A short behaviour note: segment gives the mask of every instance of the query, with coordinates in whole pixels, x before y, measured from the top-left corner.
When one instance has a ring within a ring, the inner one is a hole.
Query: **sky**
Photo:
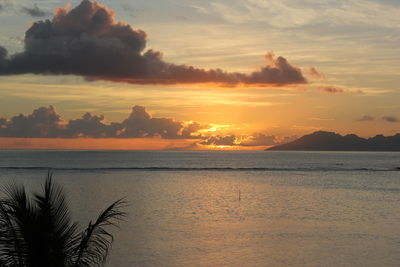
[[[344,135],[353,133],[366,138],[379,134],[392,135],[400,132],[400,74],[400,2],[396,0],[240,0],[198,1],[192,0],[82,1],[36,0],[0,0],[0,148],[125,149],[261,149],[286,142],[318,130],[333,131]]]

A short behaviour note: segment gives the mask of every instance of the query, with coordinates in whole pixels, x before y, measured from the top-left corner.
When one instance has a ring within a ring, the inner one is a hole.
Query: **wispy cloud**
[[[400,121],[397,117],[393,116],[383,116],[382,119],[388,122],[389,122],[393,123],[398,122]]]
[[[317,88],[320,92],[332,94],[354,94],[359,95],[364,94],[364,91],[357,89],[359,90],[347,90],[340,87],[328,85],[326,86],[320,86]]]
[[[345,93],[345,90],[339,87],[331,86],[322,86],[317,88],[319,89],[318,90],[322,92],[334,94],[341,94]]]
[[[373,121],[374,119],[375,118],[369,115],[365,115],[360,118],[355,121]]]
[[[51,13],[47,11],[40,9],[37,4],[35,4],[31,7],[27,7],[25,6],[21,7],[21,11],[24,13],[29,15],[33,17],[44,17],[50,15]]]
[[[311,67],[309,70],[309,75],[314,78],[321,79],[325,79],[325,75],[317,70],[315,67]]]
[[[328,0],[323,2],[317,1],[305,1],[277,0],[265,1],[259,0],[249,1],[232,0],[226,1],[211,2],[211,5],[196,5],[200,12],[221,16],[226,21],[230,23],[236,23],[265,22],[274,27],[287,28],[301,27],[318,23],[327,23],[339,25],[352,25],[356,24],[371,25],[377,25],[385,27],[395,27],[400,21],[398,14],[400,7],[399,5],[393,5],[388,8],[387,3],[380,1],[371,1],[349,0],[342,1]]]

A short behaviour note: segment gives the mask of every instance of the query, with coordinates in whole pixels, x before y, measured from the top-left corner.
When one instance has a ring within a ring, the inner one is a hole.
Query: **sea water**
[[[146,267],[178,266],[187,267],[202,266],[206,267],[231,266],[235,267],[262,266],[349,266],[353,267],[400,266],[400,153],[370,152],[311,152],[167,151],[0,151],[0,181],[2,185],[13,183],[24,184],[31,192],[40,190],[49,169],[54,173],[54,180],[65,189],[74,220],[81,222],[82,228],[102,210],[115,200],[124,197],[129,204],[126,208],[128,216],[118,229],[110,229],[116,239],[106,266],[119,267],[141,266]]]

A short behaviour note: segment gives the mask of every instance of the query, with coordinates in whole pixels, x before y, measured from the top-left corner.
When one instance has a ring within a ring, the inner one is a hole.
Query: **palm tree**
[[[32,198],[28,198],[24,187],[16,185],[5,187],[6,197],[0,201],[0,267],[79,267],[92,267],[103,266],[114,238],[106,229],[110,226],[116,226],[117,222],[125,217],[126,213],[121,210],[127,204],[121,199],[116,201],[103,211],[95,221],[90,221],[86,229],[81,232],[77,223],[71,221],[70,214],[62,188],[52,182],[52,174],[48,173],[42,194],[35,193]]]

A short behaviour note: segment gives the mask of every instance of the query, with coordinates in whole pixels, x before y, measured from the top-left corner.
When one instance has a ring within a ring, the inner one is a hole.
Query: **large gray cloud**
[[[64,135],[68,137],[92,137],[96,138],[103,137],[117,137],[123,126],[119,123],[115,123],[107,124],[103,123],[104,117],[103,115],[93,115],[90,113],[85,113],[81,118],[72,120],[69,121],[65,128],[65,131],[61,131],[60,135]]]
[[[9,120],[3,119],[5,118],[0,118],[0,136],[5,137],[47,137],[49,138],[54,137],[58,137],[60,133],[60,125],[62,121],[59,114],[58,114],[53,106],[49,106],[48,108],[44,107],[39,108],[33,111],[32,114],[26,116],[22,114],[13,117]]]
[[[122,123],[123,127],[123,130],[120,137],[150,137],[159,136],[163,138],[173,138],[182,137],[180,131],[183,127],[181,122],[178,122],[168,118],[152,118],[146,111],[144,107],[140,106],[133,106],[131,115]]]
[[[134,106],[131,113],[128,118],[121,122],[112,122],[108,124],[104,121],[104,116],[100,115],[93,115],[90,113],[85,113],[81,118],[69,120],[68,122],[63,121],[53,106],[36,108],[30,115],[20,114],[9,119],[0,118],[0,137],[50,138],[58,137],[71,138],[83,137],[96,138],[106,138],[110,137],[117,138],[134,138],[157,137],[169,139],[194,138],[202,138],[198,132],[207,126],[196,122],[188,124],[174,120],[170,118],[154,118],[141,106]]]
[[[240,84],[263,86],[275,85],[300,84],[307,82],[300,69],[292,65],[284,57],[275,57],[272,53],[268,53],[265,57],[268,63],[257,71],[247,74],[226,72],[219,69],[213,69],[207,70],[187,65],[180,65],[168,63],[163,60],[161,52],[150,50],[145,51],[146,41],[146,34],[143,30],[134,29],[129,25],[122,22],[115,22],[114,13],[105,6],[87,0],[83,0],[79,5],[70,10],[66,8],[57,8],[53,20],[36,21],[27,31],[25,35],[25,50],[9,57],[0,56],[0,74],[5,75],[31,73],[38,74],[71,74],[84,76],[88,79],[98,79],[122,82],[145,84],[205,83],[216,83],[233,86]]]

